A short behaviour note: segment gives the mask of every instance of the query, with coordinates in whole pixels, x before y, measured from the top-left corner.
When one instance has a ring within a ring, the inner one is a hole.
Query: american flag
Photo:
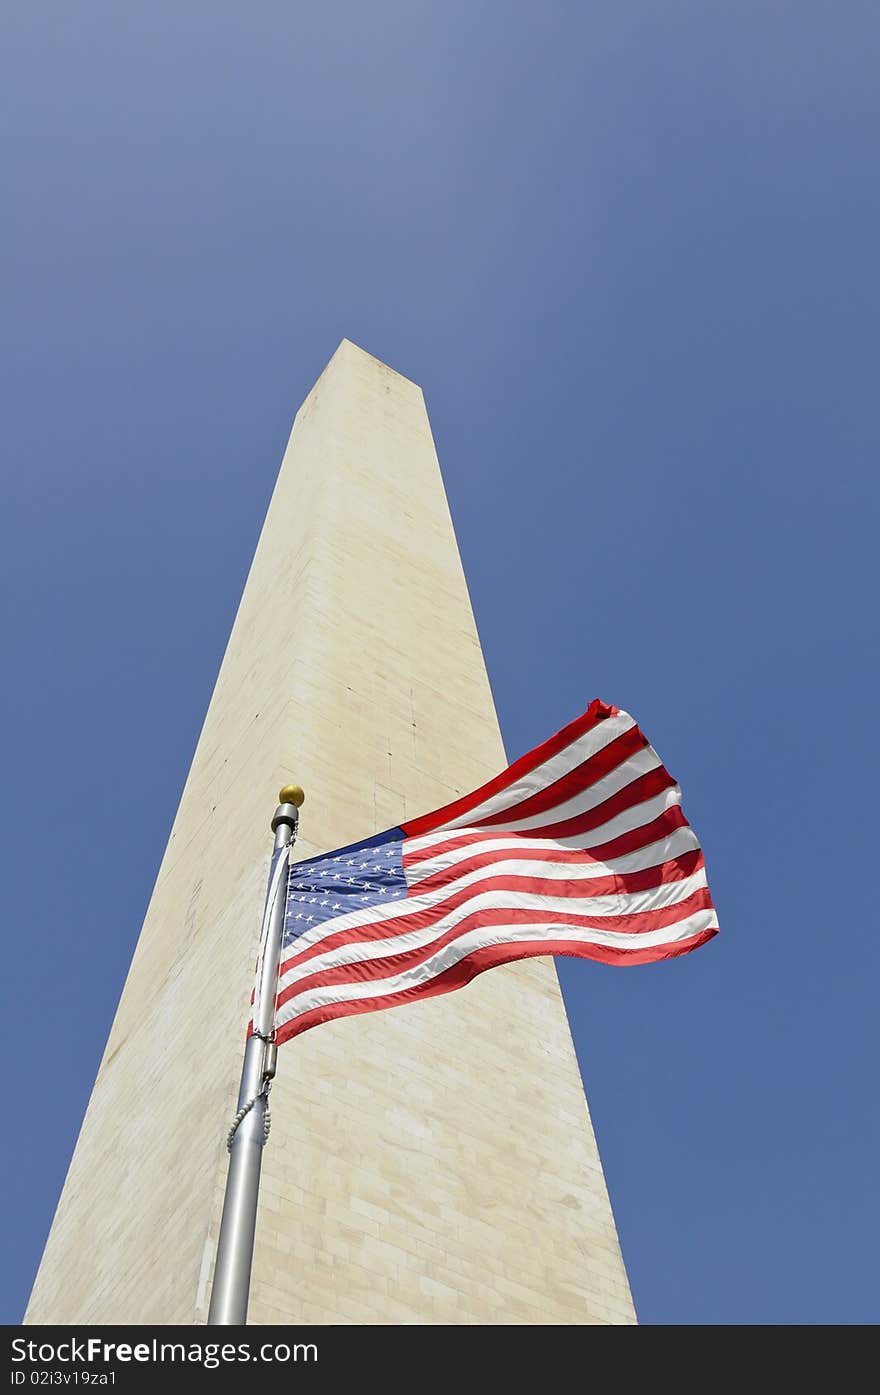
[[[628,712],[595,700],[585,713],[480,789],[439,810],[345,848],[291,866],[277,997],[276,1038],[280,1043],[331,1019],[391,1007],[457,989],[488,968],[531,956],[569,955],[620,965],[652,962],[687,953],[715,935],[718,928],[700,846],[682,811],[680,789]]]

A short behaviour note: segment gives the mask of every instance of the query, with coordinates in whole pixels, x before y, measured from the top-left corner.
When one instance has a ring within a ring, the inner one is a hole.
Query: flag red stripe
[[[553,824],[541,825],[524,830],[515,828],[511,830],[513,835],[521,834],[525,837],[562,838],[577,837],[600,826],[614,817],[676,785],[675,780],[663,766],[659,766],[634,780],[601,803],[579,814]],[[499,834],[505,832],[505,824],[492,826],[491,832]],[[438,844],[420,854],[424,856],[433,855]],[[515,824],[517,819],[508,815],[508,824]]]
[[[681,941],[640,950],[624,951],[596,945],[581,945],[566,941],[546,940],[488,947],[475,951],[453,967],[423,984],[381,997],[358,999],[313,1009],[280,1026],[277,1032],[277,1042],[282,1043],[317,1025],[335,1019],[380,1010],[439,995],[464,987],[478,975],[488,969],[527,958],[554,956],[583,958],[615,965],[628,965],[658,962],[683,955],[705,943],[719,932],[714,927]]]
[[[526,872],[499,872],[499,879],[513,890],[527,889],[536,893],[545,892],[549,895],[588,897],[607,895],[616,892],[632,893],[691,876],[704,864],[701,850],[697,848],[645,868],[628,872],[615,872],[611,870],[604,876],[568,879],[544,877]],[[413,893],[420,896],[453,884],[473,872],[504,861],[555,863],[566,867],[592,865],[597,861],[583,853],[562,857],[537,850],[522,849],[503,854],[491,851],[464,860],[424,877],[413,889]],[[480,879],[479,890],[490,884]],[[473,885],[469,889],[473,895],[477,888]]]
[[[636,779],[603,802],[584,812],[559,822],[521,831],[527,836],[554,838],[574,837],[600,826],[618,814],[674,786],[676,782],[663,766],[659,766]]]
[[[596,698],[585,712],[545,742],[522,757],[506,770],[472,793],[448,804],[440,809],[400,825],[408,838],[420,836],[466,814],[560,752],[603,720],[616,714],[619,709]]]
[[[660,815],[650,822],[606,842],[589,847],[589,854],[598,861],[611,862],[616,858],[638,851],[667,836],[679,827],[690,827],[680,805],[676,804],[670,806]]]
[[[322,969],[296,980],[278,995],[279,1006],[311,988],[332,986],[354,981],[367,981],[406,971],[429,959],[442,947],[470,931],[493,925],[525,924],[530,925],[562,924],[577,929],[611,931],[636,936],[668,928],[700,910],[713,909],[707,888],[699,888],[685,899],[667,907],[616,916],[592,917],[567,910],[528,910],[516,908],[483,908],[466,917],[428,944],[395,953],[391,952],[378,959],[364,960]],[[410,916],[407,931],[429,927],[442,917],[434,907],[430,912]],[[386,938],[386,934],[375,934],[376,927],[368,927],[372,933],[358,937],[357,943]],[[448,907],[445,902],[440,909],[444,914]]]
[[[559,852],[569,853],[574,857],[588,856],[595,861],[609,861],[616,857],[637,851],[653,842],[658,841],[680,827],[689,826],[679,804],[670,806],[651,821],[603,843],[587,847],[559,848]],[[474,844],[484,843],[490,837],[496,838],[504,835],[502,830],[493,830],[489,834],[481,829],[468,828],[450,832],[448,838],[424,848],[413,848],[405,842],[403,846],[403,864],[405,868],[416,867],[425,861]],[[525,839],[543,836],[535,830],[524,834],[510,834],[512,838],[521,837]],[[556,855],[556,849],[548,849],[547,852]]]
[[[675,859],[646,870],[654,879],[631,887],[626,885],[628,878],[645,878],[646,872],[623,874],[575,883],[562,879],[558,880],[519,877],[499,875],[459,889],[450,888],[449,894],[433,906],[414,910],[412,900],[401,900],[399,914],[342,928],[310,944],[304,949],[285,958],[280,967],[280,977],[297,966],[344,944],[392,937],[414,928],[423,928],[487,891],[508,890],[538,894],[543,890],[558,899],[566,894],[566,888],[576,884],[578,899],[588,899],[598,895],[640,891],[691,875],[702,865],[702,853],[696,849],[697,860],[689,871],[675,876],[671,871],[681,859]],[[388,902],[376,907],[377,912],[387,908]],[[684,854],[685,858],[693,858],[695,854]],[[595,889],[603,885],[605,892]],[[558,914],[554,907],[552,915]]]
[[[647,739],[635,725],[579,765],[532,795],[505,809],[479,819],[480,827],[490,827],[515,820],[530,818],[552,811],[594,784],[648,745]]]

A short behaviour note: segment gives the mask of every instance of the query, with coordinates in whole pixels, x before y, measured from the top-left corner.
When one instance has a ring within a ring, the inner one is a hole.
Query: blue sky
[[[877,482],[880,15],[875,4],[793,0],[476,3],[153,0],[151,5],[30,0],[7,11],[1,63],[5,98],[2,349],[4,470],[0,545],[5,680],[0,691],[5,776],[0,893],[4,934],[2,1097],[21,1123],[1,1157],[0,1317],[17,1322],[25,1304],[296,407],[344,335],[424,385],[508,753],[515,758],[599,696],[632,710],[685,790],[685,808],[703,843],[724,934],[681,962],[627,971],[564,960],[560,972],[639,1314],[645,1323],[845,1323],[877,1321],[877,944],[874,900]]]

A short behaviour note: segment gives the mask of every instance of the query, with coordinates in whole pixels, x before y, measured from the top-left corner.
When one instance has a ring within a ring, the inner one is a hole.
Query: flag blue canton
[[[329,920],[366,908],[406,897],[407,886],[402,860],[403,830],[395,829],[344,849],[291,866],[282,947],[287,948],[305,931]]]

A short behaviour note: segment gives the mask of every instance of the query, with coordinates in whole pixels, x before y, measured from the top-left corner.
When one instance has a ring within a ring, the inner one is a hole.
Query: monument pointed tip
[[[352,340],[345,335],[340,341],[330,361],[332,363],[338,358],[360,358],[374,364],[379,365],[382,370],[393,375],[405,383],[410,383],[420,391],[419,385],[380,358]]]
[[[352,353],[373,359],[377,356],[371,354],[360,345],[346,336],[342,337],[333,355],[334,358],[340,354]]]

